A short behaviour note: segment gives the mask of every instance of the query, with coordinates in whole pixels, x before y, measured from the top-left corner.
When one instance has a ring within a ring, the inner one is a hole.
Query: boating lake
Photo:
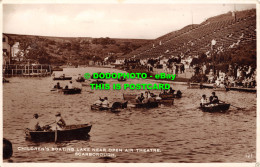
[[[220,100],[227,102],[237,107],[243,108],[243,111],[231,106],[228,112],[224,113],[205,113],[198,109],[202,93],[211,96],[212,89],[187,89],[187,85],[184,85],[172,82],[171,85],[175,90],[181,90],[183,94],[182,99],[175,99],[173,106],[162,105],[157,108],[149,109],[134,109],[128,108],[118,113],[114,113],[107,111],[94,111],[90,110],[90,105],[100,97],[107,96],[110,103],[117,101],[123,101],[123,93],[140,93],[140,90],[91,90],[89,86],[82,86],[82,93],[73,95],[63,95],[63,93],[51,92],[50,89],[58,81],[53,81],[51,77],[36,78],[31,78],[14,77],[12,78],[6,78],[11,82],[3,84],[3,136],[12,142],[14,151],[11,161],[16,162],[75,162],[96,163],[108,162],[129,163],[165,162],[172,163],[185,162],[189,163],[204,162],[256,162],[256,93],[251,93],[231,91],[227,92],[219,91],[216,94]],[[57,143],[52,142],[46,143],[47,142],[36,143],[25,140],[25,135],[24,130],[27,126],[34,113],[38,113],[42,122],[46,124],[53,122],[57,111],[60,111],[67,124],[82,124],[91,122],[93,126],[89,134],[90,136],[88,140],[76,140]],[[87,156],[76,156],[74,151],[33,151],[19,150],[27,147],[56,148],[76,148],[115,149],[145,149],[153,148],[160,149],[160,152],[111,152],[117,156],[113,158],[107,158]],[[121,72],[117,70],[105,68],[90,68],[84,68],[64,69],[64,73],[75,78],[80,74],[98,72]],[[135,80],[129,79],[125,82],[120,82],[112,79],[105,81],[110,84],[117,83],[123,84],[128,83],[156,83],[156,81],[150,80]],[[70,81],[59,81],[64,86]],[[161,91],[150,91],[158,94]]]

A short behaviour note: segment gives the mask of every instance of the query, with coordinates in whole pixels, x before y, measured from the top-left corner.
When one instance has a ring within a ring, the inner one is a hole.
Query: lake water
[[[64,95],[61,93],[49,91],[55,83],[51,77],[41,78],[28,78],[14,77],[9,79],[10,83],[3,84],[3,136],[8,139],[13,143],[13,149],[14,153],[11,159],[14,162],[83,162],[87,163],[100,162],[167,162],[171,163],[186,162],[256,162],[256,93],[237,92],[233,91],[225,92],[216,92],[220,100],[228,102],[237,107],[243,108],[243,111],[231,106],[228,112],[224,113],[205,113],[198,109],[200,99],[202,94],[210,95],[212,90],[208,89],[187,89],[187,86],[172,82],[171,85],[175,90],[181,90],[183,94],[183,98],[175,100],[172,106],[162,105],[157,108],[149,109],[134,109],[128,108],[118,113],[114,113],[107,111],[92,111],[89,106],[100,97],[108,97],[110,102],[123,101],[123,93],[129,92],[137,93],[141,90],[91,90],[89,86],[82,86],[82,93],[73,95]],[[57,143],[52,142],[46,143],[36,143],[25,140],[25,135],[24,130],[28,124],[34,113],[38,113],[42,122],[46,124],[55,121],[55,113],[60,111],[67,124],[81,124],[91,122],[93,126],[89,134],[90,138],[87,140],[76,140]],[[45,148],[71,148],[120,149],[142,149],[154,148],[159,149],[159,152],[151,152],[147,153],[139,152],[112,152],[116,157],[108,158],[85,156],[76,156],[74,151],[28,151],[19,149],[31,146]],[[86,72],[118,72],[118,70],[110,69],[86,68],[76,68],[74,69],[65,69],[63,72],[75,78],[79,73],[83,74]],[[132,80],[130,79],[125,82],[120,82],[120,84],[131,83],[156,83],[152,80]],[[110,84],[119,83],[116,79],[105,81]],[[60,81],[61,86],[67,85],[68,81]],[[158,94],[159,91],[152,91]]]

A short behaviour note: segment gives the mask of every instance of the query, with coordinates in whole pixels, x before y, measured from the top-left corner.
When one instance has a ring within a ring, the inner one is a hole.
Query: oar
[[[55,137],[55,144],[57,141],[57,124],[56,124]]]
[[[230,104],[230,106],[234,107],[240,110],[244,109]],[[225,102],[224,103],[226,102],[218,100],[221,102]]]

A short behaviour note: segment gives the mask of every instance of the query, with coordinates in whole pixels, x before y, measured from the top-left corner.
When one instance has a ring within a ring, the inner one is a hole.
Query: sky
[[[199,24],[207,19],[207,18],[231,11],[235,10],[243,10],[256,8],[255,4],[170,4],[129,4],[119,3],[117,4],[3,4],[3,33],[49,36],[70,37],[96,37],[124,38],[147,39],[155,39],[165,34],[182,28],[192,23]]]

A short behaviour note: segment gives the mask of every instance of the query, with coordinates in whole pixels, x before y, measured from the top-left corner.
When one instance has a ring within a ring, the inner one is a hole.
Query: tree
[[[32,40],[29,38],[23,37],[21,38],[20,38],[19,42],[19,46],[18,46],[21,51],[26,59],[27,59],[28,48],[29,50],[31,43],[32,45]]]
[[[26,58],[32,60],[39,62],[41,64],[49,64],[50,62],[50,58],[49,54],[48,54],[43,46],[39,43],[36,43],[36,42],[31,45],[30,49],[27,49],[27,54]]]
[[[98,56],[95,56],[91,59],[95,62],[104,60],[102,58]]]

